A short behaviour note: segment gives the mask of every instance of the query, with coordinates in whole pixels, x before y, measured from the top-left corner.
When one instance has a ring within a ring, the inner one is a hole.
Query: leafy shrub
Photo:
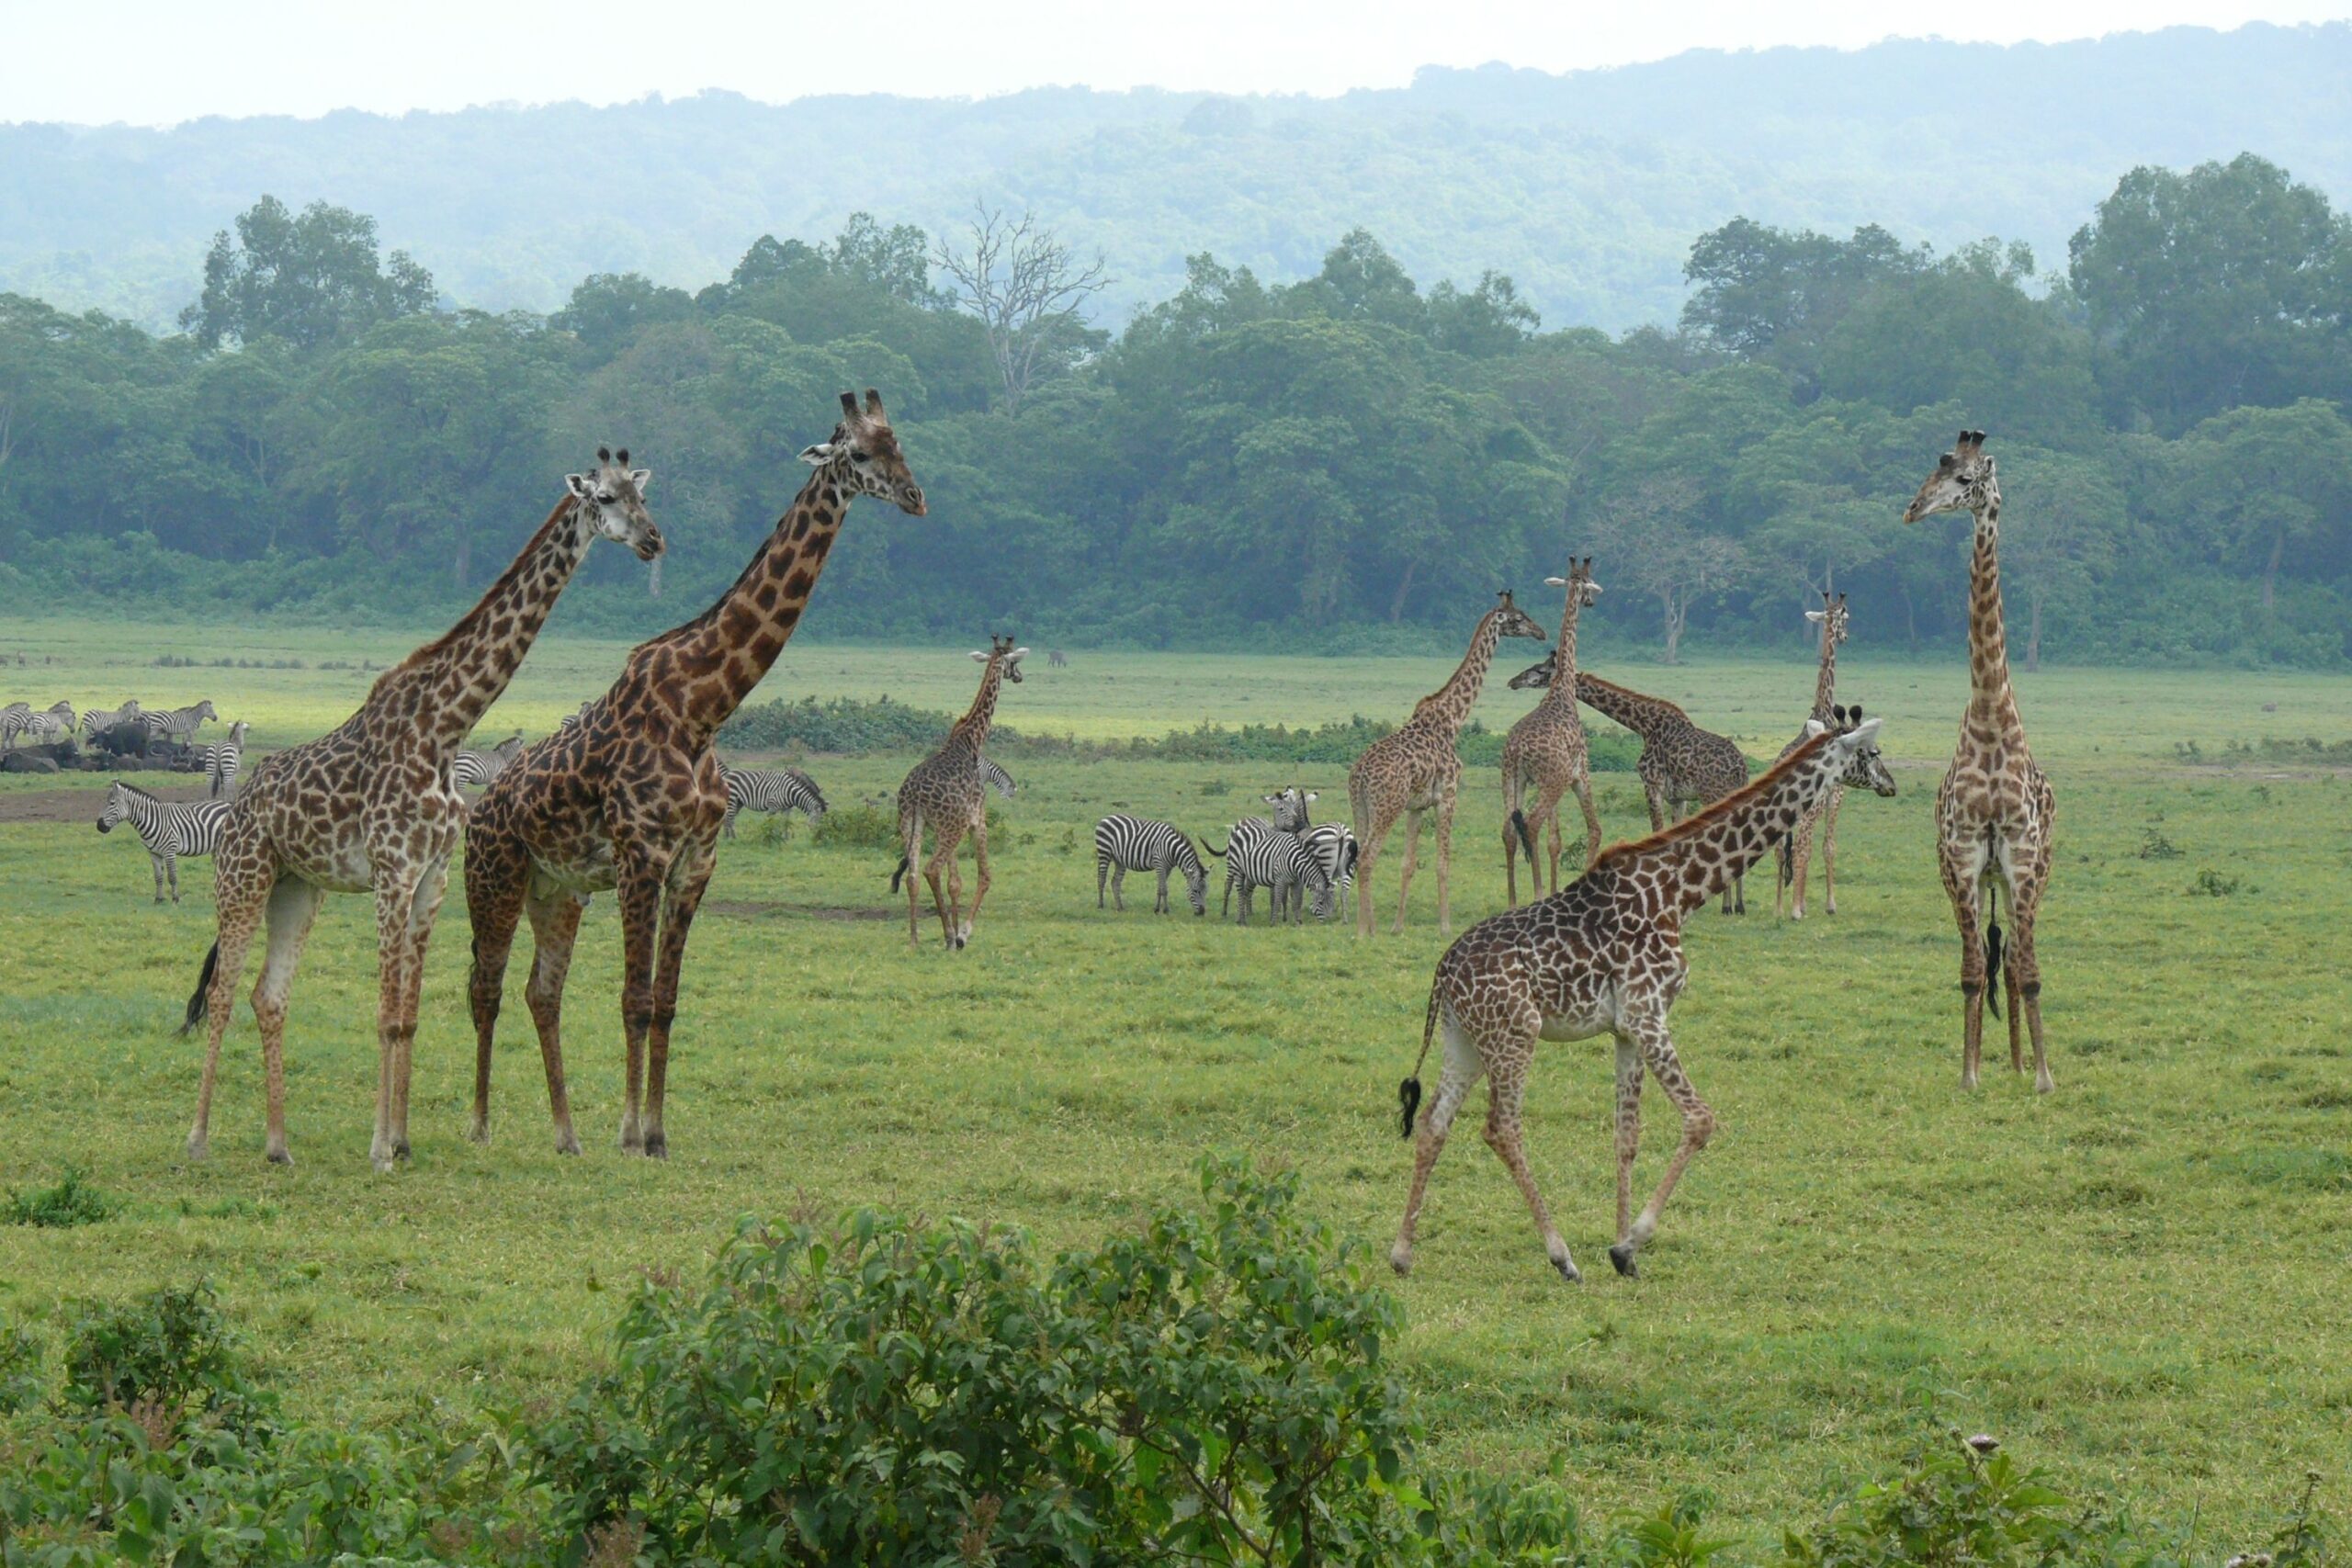
[[[29,1407],[40,1399],[45,1385],[41,1341],[29,1327],[17,1324],[0,1324],[0,1416],[11,1415]]]
[[[2219,897],[2233,896],[2245,886],[2243,878],[2233,875],[2223,875],[2208,867],[2200,869],[2195,880],[2187,890],[2189,895]]]
[[[2143,840],[2138,852],[2139,858],[2145,860],[2178,859],[2183,853],[2156,826],[2149,825],[2143,829]]]
[[[26,1194],[10,1188],[6,1205],[0,1205],[0,1223],[47,1228],[64,1228],[104,1222],[119,1209],[119,1201],[86,1183],[87,1169],[68,1166],[56,1185]]]
[[[895,815],[874,807],[861,805],[831,807],[817,823],[811,837],[819,846],[872,851],[895,852],[900,848]]]
[[[190,1287],[161,1287],[123,1303],[85,1304],[70,1326],[64,1359],[65,1383],[60,1398],[67,1407],[89,1410],[148,1407],[167,1413],[175,1422],[209,1418],[243,1435],[267,1430],[275,1401],[250,1381],[243,1347],[220,1314],[210,1286],[200,1280]]]
[[[955,723],[952,715],[907,707],[886,697],[872,701],[840,696],[821,703],[813,695],[796,702],[779,699],[741,708],[720,728],[719,743],[736,749],[779,750],[794,743],[818,752],[861,754],[876,750],[928,750],[936,745]]]

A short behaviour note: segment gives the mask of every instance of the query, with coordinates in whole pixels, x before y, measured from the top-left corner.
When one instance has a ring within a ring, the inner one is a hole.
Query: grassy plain
[[[1551,1047],[1530,1095],[1532,1162],[1589,1282],[1551,1276],[1517,1195],[1466,1120],[1436,1174],[1398,1354],[1449,1460],[1498,1467],[1560,1462],[1600,1516],[1703,1487],[1718,1525],[1753,1543],[1888,1464],[1931,1393],[1941,1414],[2224,1543],[2277,1509],[2312,1466],[2340,1512],[2352,1408],[2352,992],[2341,964],[2352,855],[2352,782],[2310,765],[2188,766],[2175,748],[2352,733],[2352,681],[2309,675],[2054,671],[2020,680],[2028,727],[2059,792],[2061,853],[2042,939],[2055,1096],[1998,1071],[1973,1098],[1959,1092],[1956,946],[1929,850],[1929,804],[1961,703],[1961,662],[1876,663],[1849,649],[1843,689],[1884,715],[1903,795],[1849,804],[1838,916],[1780,924],[1760,877],[1746,920],[1697,917],[1678,1041],[1726,1129],[1687,1179],[1636,1282],[1610,1275],[1610,1066],[1600,1043]],[[288,1049],[294,1169],[260,1161],[260,1083],[248,1015],[230,1039],[210,1163],[181,1163],[198,1048],[169,1034],[209,934],[209,872],[178,912],[151,907],[144,855],[84,822],[21,820],[32,791],[98,792],[89,779],[0,782],[0,1187],[33,1188],[76,1163],[128,1206],[107,1224],[57,1232],[0,1226],[0,1313],[45,1317],[63,1300],[209,1274],[308,1414],[361,1416],[424,1397],[463,1401],[554,1389],[592,1363],[637,1269],[698,1264],[740,1213],[871,1203],[1027,1226],[1049,1241],[1090,1239],[1190,1189],[1201,1150],[1240,1150],[1302,1169],[1310,1207],[1384,1250],[1404,1193],[1393,1088],[1411,1064],[1438,938],[1427,844],[1407,932],[1359,949],[1340,927],[1270,931],[1148,914],[1094,909],[1090,827],[1116,807],[1214,831],[1293,776],[1340,800],[1341,770],[1019,760],[991,897],[970,951],[909,950],[886,856],[748,830],[723,855],[684,979],[665,1167],[618,1156],[617,927],[608,897],[591,910],[571,982],[570,1066],[586,1156],[553,1155],[517,958],[501,1037],[493,1145],[463,1140],[471,1066],[462,892],[453,888],[430,960],[414,1094],[415,1163],[387,1179],[368,1172],[374,963],[364,900],[330,900],[296,991]],[[0,622],[0,698],[215,702],[273,747],[340,720],[378,666],[413,645],[406,636]],[[1446,661],[1081,654],[1052,671],[1040,652],[1001,716],[1024,730],[1099,738],[1223,723],[1397,716],[1444,675]],[[1589,645],[1588,660],[1771,754],[1810,699],[1802,662],[1620,667]],[[769,686],[961,708],[975,672],[961,652],[797,645]],[[547,641],[486,727],[539,731],[610,678],[617,644]],[[1497,783],[1473,770],[1457,833],[1456,929],[1501,905]],[[837,807],[889,791],[909,756],[810,761]],[[153,668],[163,653],[302,661],[303,669]],[[1642,825],[1631,778],[1601,784],[1611,834]],[[1671,1115],[1651,1114],[1642,1180],[1670,1146]],[[1527,705],[1495,683],[1480,712],[1500,728]]]

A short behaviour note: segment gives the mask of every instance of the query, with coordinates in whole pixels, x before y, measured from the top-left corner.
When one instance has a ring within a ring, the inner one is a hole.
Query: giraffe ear
[[[641,499],[650,486],[651,472],[649,468],[639,468],[631,471],[631,482]]]
[[[967,656],[974,660],[986,664],[992,656],[989,653],[974,650]]]
[[[833,446],[830,441],[807,447],[799,454],[799,460],[813,467],[821,465],[830,460],[833,454]]]
[[[1545,586],[1563,587],[1568,582],[1566,579],[1555,576],[1544,578]]]
[[[1826,612],[1815,610],[1808,610],[1804,613],[1808,622],[1820,623],[1826,619]]]
[[[1804,736],[1808,740],[1827,733],[1827,727],[1818,720],[1809,718],[1804,725]]]
[[[1304,798],[1308,803],[1312,803],[1319,799],[1319,792],[1307,791]]]
[[[1031,650],[1026,647],[1017,647],[1012,650],[1010,657],[1016,660],[1025,658]]]
[[[588,477],[582,474],[567,474],[564,479],[569,493],[578,499],[585,501],[591,497],[594,486]]]

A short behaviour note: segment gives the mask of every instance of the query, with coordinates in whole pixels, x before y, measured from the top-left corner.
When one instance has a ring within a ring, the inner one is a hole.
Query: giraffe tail
[[[1425,1019],[1423,1042],[1412,1075],[1402,1081],[1398,1090],[1402,1137],[1412,1137],[1418,1112],[1423,1095],[1423,1088],[1419,1075],[1431,1042],[1440,1001],[1439,988],[1433,981]]]
[[[1534,866],[1536,860],[1536,842],[1531,828],[1521,809],[1514,807],[1510,815],[1510,823],[1523,847],[1531,868]]]
[[[1984,989],[1986,1003],[1994,1018],[2000,1019],[2000,998],[2003,959],[2003,934],[1997,919],[1998,897],[1998,883],[1987,881],[1987,918],[1985,935],[1985,970]]]
[[[894,897],[899,890],[902,881],[910,865],[910,857],[903,852],[890,878],[889,890]]]
[[[208,951],[194,990],[187,1005],[183,1023],[175,1032],[182,1037],[188,1034],[208,1011],[209,995],[215,976],[220,953],[218,941]]]

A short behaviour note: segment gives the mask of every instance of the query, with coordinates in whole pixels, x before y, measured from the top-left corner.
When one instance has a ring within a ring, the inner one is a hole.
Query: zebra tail
[[[1440,1002],[1439,988],[1433,980],[1425,1019],[1423,1042],[1412,1074],[1401,1082],[1398,1091],[1402,1137],[1412,1137],[1423,1091],[1419,1074],[1430,1048]]]
[[[1203,849],[1215,857],[1224,858],[1227,852],[1227,849],[1220,849],[1210,845],[1204,836],[1200,841]]]
[[[1514,807],[1510,816],[1510,823],[1524,848],[1531,868],[1536,863],[1536,842],[1530,825],[1520,808]]]
[[[208,1011],[209,994],[215,977],[220,951],[217,940],[207,952],[195,988],[187,1005],[184,1021],[175,1034],[183,1037],[188,1034]]]

